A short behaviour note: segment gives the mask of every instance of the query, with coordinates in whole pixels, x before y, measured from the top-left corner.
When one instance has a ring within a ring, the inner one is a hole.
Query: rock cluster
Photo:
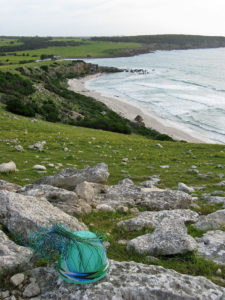
[[[125,214],[129,211],[136,214],[135,218],[119,222],[117,226],[126,231],[140,231],[144,229],[150,229],[151,233],[139,236],[129,241],[120,239],[119,244],[127,246],[128,251],[134,249],[137,253],[145,255],[150,261],[158,260],[153,256],[162,255],[172,255],[197,250],[199,255],[211,260],[221,265],[225,264],[224,232],[218,229],[225,225],[225,210],[220,210],[206,216],[202,216],[191,210],[193,189],[183,184],[179,183],[179,190],[159,189],[155,186],[160,180],[157,175],[137,186],[129,179],[125,179],[112,186],[105,185],[109,174],[107,165],[103,163],[92,167],[87,167],[82,170],[64,169],[58,174],[41,178],[33,183],[22,187],[0,180],[0,220],[3,227],[21,242],[26,241],[31,231],[35,231],[41,226],[47,226],[57,223],[64,224],[76,230],[88,230],[87,226],[76,218],[77,216],[100,210],[111,213],[118,211]],[[155,299],[225,299],[225,289],[214,284],[205,278],[185,275],[157,266],[140,264],[133,262],[121,262],[111,261],[111,267],[107,276],[102,280],[92,285],[84,286],[69,285],[58,277],[54,264],[39,268],[33,268],[33,255],[30,249],[18,245],[9,239],[4,232],[0,229],[0,276],[6,272],[11,273],[17,269],[21,272],[13,275],[10,280],[14,289],[10,291],[0,291],[0,298],[14,300],[27,298],[40,299]],[[188,234],[186,224],[192,222],[196,229],[205,230],[214,230],[205,233],[202,238],[195,239]],[[151,210],[140,213],[139,208]]]
[[[134,185],[130,179],[129,181],[125,180],[118,183],[117,185],[109,187],[108,191],[106,193],[98,195],[95,199],[103,203],[113,207],[117,207],[119,205],[137,206],[152,210],[176,209],[180,208],[184,209],[189,208],[192,200],[192,197],[186,193],[180,191],[168,190],[170,189],[162,190],[154,187],[150,188],[146,188]]]

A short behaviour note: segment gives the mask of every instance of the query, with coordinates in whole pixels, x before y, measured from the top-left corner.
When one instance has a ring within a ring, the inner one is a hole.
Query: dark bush
[[[23,103],[19,98],[11,98],[6,104],[6,109],[11,112],[17,114],[26,116],[30,117],[34,117],[35,115],[35,113],[31,106],[28,104]]]
[[[28,80],[23,78],[20,76],[19,75],[8,72],[5,73],[0,71],[0,92],[2,92],[8,94],[19,94],[26,95],[26,96],[31,94],[35,91],[33,87],[32,88],[32,83]]]
[[[47,121],[54,122],[60,121],[59,112],[56,106],[52,100],[48,100],[43,104],[41,108],[42,114],[45,118]]]

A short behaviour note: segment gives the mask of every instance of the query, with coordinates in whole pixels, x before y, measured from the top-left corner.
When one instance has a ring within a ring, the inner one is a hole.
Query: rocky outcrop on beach
[[[137,216],[121,221],[117,224],[118,228],[128,233],[133,232],[141,232],[146,229],[150,233],[140,235],[127,241],[122,240],[117,243],[127,246],[127,251],[134,251],[138,254],[150,256],[157,261],[157,256],[180,255],[197,250],[198,255],[213,261],[219,265],[224,265],[224,245],[225,239],[223,230],[207,231],[201,238],[193,238],[188,232],[186,225],[190,223],[197,228],[208,230],[213,228],[218,229],[224,221],[224,209],[207,216],[201,216],[197,213],[189,209],[193,202],[192,196],[184,191],[157,188],[159,176],[152,176],[151,180],[143,182],[139,187],[127,178],[111,186],[105,184],[109,175],[107,164],[98,164],[93,167],[87,167],[82,170],[64,169],[58,174],[41,178],[34,183],[22,187],[11,184],[5,181],[1,181],[0,198],[0,220],[6,233],[0,231],[0,277],[6,270],[11,276],[10,282],[11,286],[8,290],[0,290],[0,298],[7,299],[116,299],[208,299],[225,299],[225,289],[205,278],[180,274],[172,270],[165,269],[160,266],[149,265],[132,262],[119,262],[111,260],[110,272],[102,280],[92,285],[71,285],[60,279],[56,271],[55,263],[43,267],[35,268],[34,256],[30,249],[25,247],[29,234],[43,226],[60,223],[68,226],[76,230],[87,230],[90,224],[84,224],[75,217],[92,212],[105,211],[109,213],[119,212],[123,215],[129,212]],[[8,238],[7,232],[14,237],[14,242]],[[23,246],[17,244],[18,240],[21,243],[25,242]],[[150,211],[139,212],[144,209],[150,209]]]

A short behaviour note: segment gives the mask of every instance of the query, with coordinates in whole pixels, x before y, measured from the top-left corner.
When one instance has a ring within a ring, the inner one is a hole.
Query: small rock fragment
[[[0,173],[15,172],[16,172],[17,168],[16,170],[16,165],[13,161],[9,161],[11,162],[5,163],[0,164]]]
[[[24,281],[25,277],[23,273],[19,273],[14,275],[10,278],[10,281],[15,287],[18,286]]]
[[[15,147],[15,151],[16,150],[20,152],[23,152],[24,150],[24,148],[20,145],[16,145]]]
[[[39,295],[41,291],[40,288],[37,283],[33,282],[31,282],[25,289],[23,293],[24,298],[25,297],[29,297],[29,298]]]
[[[35,165],[31,168],[35,170],[46,171],[46,167],[42,165]]]

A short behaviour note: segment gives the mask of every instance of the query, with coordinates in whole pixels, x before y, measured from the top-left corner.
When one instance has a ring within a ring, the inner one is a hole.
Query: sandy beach
[[[173,138],[177,140],[184,140],[188,142],[199,143],[206,143],[207,141],[197,137],[192,136],[185,132],[174,127],[166,126],[164,125],[165,121],[160,119],[152,114],[146,114],[139,108],[117,98],[107,97],[95,91],[89,90],[85,87],[86,82],[95,78],[98,76],[101,76],[100,72],[99,74],[89,75],[85,77],[78,79],[72,79],[68,80],[68,85],[70,90],[74,91],[81,94],[92,97],[97,100],[102,102],[108,106],[108,107],[122,116],[128,119],[133,121],[137,115],[141,115],[143,119],[146,126],[156,130],[161,133],[167,134]]]

